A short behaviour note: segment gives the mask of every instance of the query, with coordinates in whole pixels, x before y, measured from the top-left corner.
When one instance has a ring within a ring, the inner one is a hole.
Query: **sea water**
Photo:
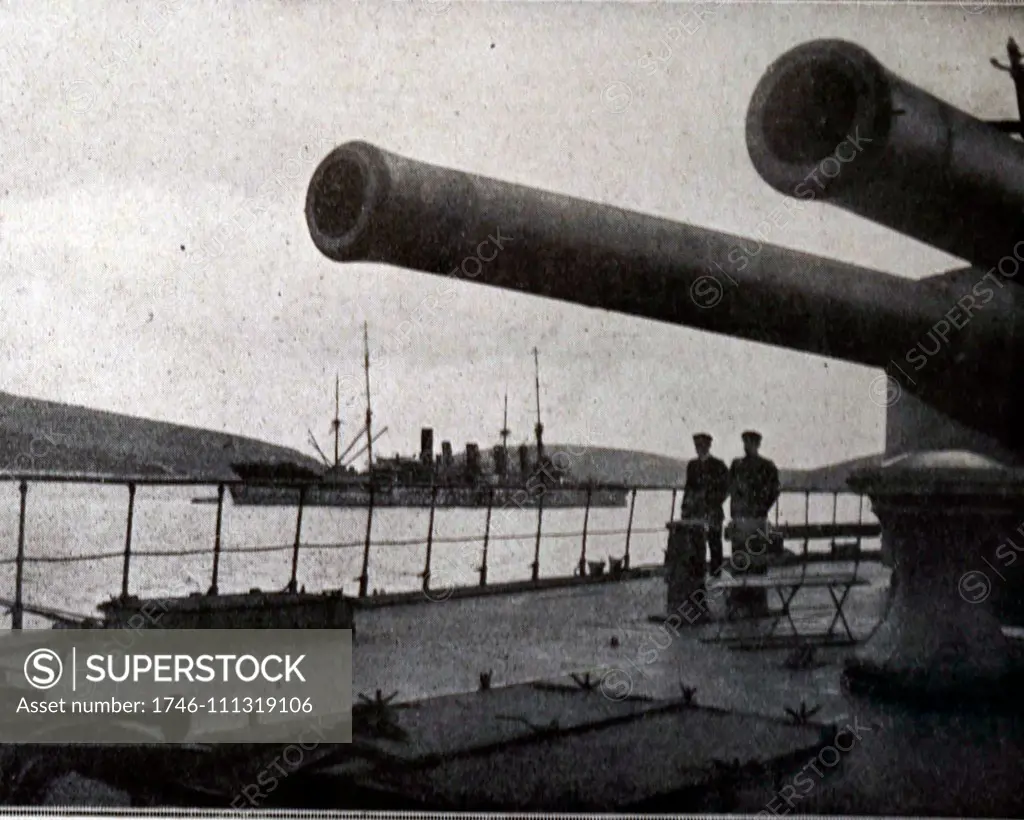
[[[26,498],[24,604],[95,616],[95,605],[121,593],[129,493],[126,487],[31,483]],[[190,504],[192,497],[212,495],[210,488],[139,487],[135,497],[129,568],[129,593],[143,597],[175,596],[208,590],[212,577],[216,504]],[[587,561],[623,557],[628,527],[631,565],[660,564],[664,558],[667,520],[678,516],[679,500],[669,491],[638,491],[630,528],[629,507],[545,510],[540,519],[539,577],[572,575],[582,555],[585,518]],[[290,580],[297,519],[296,507],[236,507],[225,494],[218,585],[220,593],[283,589]],[[310,592],[337,588],[356,595],[364,557],[367,516],[366,509],[311,507],[303,510],[296,583]],[[430,512],[426,509],[378,508],[373,513],[368,568],[368,591],[396,592],[420,590],[426,565]],[[434,590],[479,584],[488,511],[481,509],[436,509],[430,554],[430,585]],[[487,548],[488,583],[529,579],[537,550],[538,510],[508,507],[492,509]],[[18,485],[9,482],[0,486],[0,600],[14,598],[19,509]],[[842,522],[875,522],[869,504],[852,495],[839,495],[835,518]],[[785,494],[780,501],[779,522],[802,523],[805,517],[805,495]],[[833,495],[811,494],[808,506],[810,522],[832,521]],[[26,616],[25,626],[45,626],[48,622]],[[828,542],[811,543],[810,550],[828,550]],[[9,625],[9,615],[4,615],[0,627]]]

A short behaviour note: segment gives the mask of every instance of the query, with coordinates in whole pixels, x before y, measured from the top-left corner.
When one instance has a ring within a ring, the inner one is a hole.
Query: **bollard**
[[[669,534],[665,560],[666,570],[667,596],[666,618],[681,617],[684,624],[695,625],[706,622],[710,616],[706,606],[707,599],[705,579],[707,568],[707,523],[702,519],[678,519],[665,524]]]
[[[904,693],[917,697],[963,695],[975,700],[987,700],[1000,693],[996,686],[1007,681],[1011,668],[1011,648],[992,609],[988,593],[996,579],[986,577],[989,559],[1006,535],[1014,532],[1024,514],[1024,472],[972,453],[956,451],[910,453],[881,467],[857,471],[848,481],[856,489],[867,494],[891,544],[900,575],[885,620],[846,665],[845,681],[882,693]]]

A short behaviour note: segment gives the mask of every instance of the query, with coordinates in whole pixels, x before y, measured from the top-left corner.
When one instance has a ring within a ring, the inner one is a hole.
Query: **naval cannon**
[[[952,306],[947,283],[916,282],[881,272],[716,231],[414,161],[356,141],[334,149],[316,169],[308,189],[306,215],[313,242],[328,258],[342,262],[372,261],[586,305],[882,368],[943,326]],[[948,369],[968,370],[981,382],[1001,382],[1017,315],[1008,292],[993,288],[990,300],[1000,308],[981,311],[959,333],[955,349],[947,345],[929,360],[928,374],[905,385],[943,409],[951,418],[979,422],[988,431],[1002,432],[1007,409],[986,389],[971,393],[948,390]]]
[[[773,188],[795,200],[831,202],[968,261],[969,267],[917,281],[745,238],[407,159],[359,141],[342,145],[325,157],[312,176],[306,200],[306,219],[315,245],[331,260],[377,262],[676,324],[884,369],[897,393],[887,400],[887,454],[912,454],[893,467],[857,478],[871,495],[901,572],[892,614],[868,647],[864,668],[912,685],[942,689],[1001,678],[1006,672],[1006,652],[998,623],[985,606],[970,606],[953,573],[1024,517],[1024,426],[1017,421],[1016,386],[1020,381],[1024,311],[1014,277],[1024,254],[1024,147],[1003,131],[971,117],[887,72],[866,52],[848,43],[821,40],[787,52],[768,69],[752,98],[746,125],[748,150],[757,171]]]
[[[306,214],[313,241],[326,256],[338,262],[373,261],[696,328],[881,367],[901,341],[931,327],[948,305],[928,293],[921,299],[915,284],[877,271],[761,243],[748,253],[749,239],[407,159],[358,141],[335,148],[316,170],[308,190]]]
[[[1018,466],[1024,458],[1024,425],[1019,424],[1016,391],[1024,361],[1022,313],[1024,248],[1024,145],[1004,131],[1020,131],[1019,123],[1002,128],[975,118],[892,74],[864,49],[845,41],[823,40],[800,45],[778,58],[759,81],[749,106],[746,125],[748,153],[757,172],[773,188],[791,199],[816,200],[840,207],[967,261],[972,267],[921,282],[946,293],[947,313],[930,331],[893,356],[885,366],[892,381],[924,400],[923,404],[910,400],[891,407],[887,425],[887,450],[893,453],[958,445]],[[978,347],[963,331],[988,318],[1002,326]],[[1011,63],[1017,48],[1010,40]],[[935,413],[937,408],[956,422]]]
[[[778,58],[759,81],[748,110],[746,133],[749,156],[762,179],[789,198],[810,196],[871,220],[967,261],[972,267],[931,280],[946,290],[951,308],[942,338],[945,355],[933,362],[926,356],[939,348],[916,344],[884,367],[895,384],[919,382],[913,399],[892,406],[887,417],[887,453],[905,455],[889,465],[853,476],[850,484],[870,495],[895,561],[893,605],[883,625],[848,667],[854,681],[944,692],[961,687],[975,697],[987,684],[1019,681],[1005,638],[987,600],[993,588],[1002,619],[1021,624],[1024,613],[1024,579],[1018,565],[1024,529],[1024,425],[1019,424],[1018,397],[1024,364],[1020,263],[1024,262],[1024,145],[1009,133],[1024,136],[1024,76],[1019,49],[1011,38],[1007,68],[1016,86],[1021,122],[985,123],[887,71],[868,51],[846,41],[824,40],[803,44]],[[964,345],[955,332],[974,323],[979,313],[993,313],[1002,324],[1003,340],[990,350]],[[852,134],[860,149],[855,161],[843,161],[837,150]],[[964,397],[956,409],[943,397],[956,393]],[[989,298],[996,287],[1004,298]]]
[[[778,58],[759,81],[748,110],[745,132],[749,155],[757,172],[771,186],[785,196],[826,201],[972,263],[980,272],[1001,266],[1007,279],[1014,280],[1014,264],[1024,260],[1024,144],[988,123],[975,118],[887,71],[873,56],[860,47],[844,41],[824,40],[803,44]]]

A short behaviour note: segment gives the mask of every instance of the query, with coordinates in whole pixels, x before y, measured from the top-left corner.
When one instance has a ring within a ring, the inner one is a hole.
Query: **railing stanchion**
[[[488,502],[486,517],[481,566],[479,570],[480,575],[479,582],[480,587],[486,586],[487,580],[487,565],[489,538],[494,495],[494,489],[492,486],[489,491]]]
[[[634,515],[635,504],[637,493],[637,488],[632,489],[626,536],[623,567],[628,570],[630,566],[630,552],[631,534]]]
[[[810,490],[806,490],[805,493],[805,534],[807,531],[806,527],[809,527],[809,508]],[[803,549],[803,555],[806,557],[809,547],[809,537],[805,535]]]
[[[540,550],[542,534],[542,525],[544,494],[545,489],[542,485],[538,499],[538,510],[534,560],[532,564],[532,573],[531,577],[533,581],[539,581],[539,566]]]
[[[218,484],[217,504],[213,561],[211,584],[208,595],[218,595],[219,568],[221,549],[222,519],[223,515],[223,506],[225,490],[224,484]]]
[[[367,511],[367,517],[364,548],[361,573],[359,577],[359,598],[366,597],[368,593],[368,568],[370,553],[371,538],[374,503],[374,487],[371,481],[369,488],[369,495]]]
[[[438,487],[434,484],[431,488],[431,499],[426,547],[426,551],[424,569],[422,575],[422,588],[424,592],[429,591],[432,553],[432,546],[434,527],[435,514],[437,491]]]
[[[16,567],[15,601],[12,610],[12,629],[21,630],[23,626],[23,575],[25,555],[25,534],[26,500],[28,488],[27,482],[23,480],[19,483],[20,501],[19,522]]]
[[[863,518],[864,496],[863,494],[859,494],[858,521],[859,526],[863,524]],[[859,534],[857,538],[858,549],[860,548],[862,539]]]
[[[299,488],[299,496],[295,536],[292,560],[291,575],[287,589],[290,593],[294,593],[298,592],[297,577],[298,563],[301,541],[302,520],[307,491],[307,487],[304,485]]]
[[[837,522],[837,511],[838,499],[839,491],[833,491],[832,525],[835,526]]]
[[[585,512],[582,534],[581,551],[578,567],[580,577],[586,576],[586,551],[589,515],[592,496],[592,488],[588,487],[587,490]]]
[[[672,498],[669,523],[671,523],[674,519],[677,497],[678,488],[673,488],[672,494]]]
[[[134,507],[136,492],[136,486],[134,482],[128,483],[129,497],[123,566],[121,598],[125,599],[129,597],[129,584],[132,540]]]

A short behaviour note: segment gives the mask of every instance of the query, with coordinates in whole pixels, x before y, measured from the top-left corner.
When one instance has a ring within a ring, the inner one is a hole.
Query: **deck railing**
[[[658,527],[635,528],[634,521],[638,493],[672,493],[667,523],[677,518],[680,487],[671,485],[641,486],[594,484],[587,488],[580,531],[544,532],[544,493],[534,497],[531,504],[494,505],[498,491],[521,491],[521,487],[489,488],[483,535],[439,537],[435,531],[438,487],[431,488],[428,524],[424,538],[373,540],[374,488],[369,489],[364,537],[358,541],[328,544],[302,543],[303,516],[310,487],[320,486],[314,481],[260,482],[203,478],[169,478],[137,476],[0,472],[0,482],[17,482],[20,499],[16,552],[14,559],[0,559],[0,564],[16,564],[14,600],[0,600],[10,608],[12,629],[22,629],[24,612],[71,620],[88,616],[26,604],[24,593],[24,565],[122,559],[121,598],[129,598],[133,558],[144,557],[183,557],[210,554],[210,549],[162,549],[132,550],[136,497],[138,487],[216,487],[216,510],[212,536],[212,569],[208,594],[219,594],[220,569],[222,554],[260,553],[291,550],[291,572],[284,591],[297,592],[299,559],[302,547],[322,549],[362,549],[361,572],[357,578],[359,598],[369,597],[369,570],[374,547],[425,545],[424,564],[420,576],[423,592],[430,593],[434,547],[439,544],[482,543],[477,586],[488,586],[489,553],[496,542],[528,539],[530,534],[496,533],[493,527],[494,514],[503,510],[536,512],[533,559],[530,565],[530,581],[540,582],[540,561],[543,541],[578,537],[580,550],[574,574],[582,577],[592,573],[588,553],[588,537],[622,535],[622,558],[616,559],[619,571],[630,571],[632,538],[639,534],[665,533],[664,523]],[[30,484],[65,484],[119,486],[127,489],[127,512],[123,549],[59,557],[25,555],[26,515]],[[298,492],[294,537],[290,545],[262,545],[222,550],[222,532],[225,491],[231,486],[256,485]],[[878,535],[878,524],[864,523],[865,499],[852,493],[807,490],[803,491],[784,491],[770,516],[789,539],[797,538],[807,542],[816,538],[836,538],[838,533],[860,538]],[[590,525],[593,492],[601,490],[623,492],[628,498],[628,512],[624,528],[593,530]],[[815,495],[832,495],[831,524],[810,522],[811,497]],[[780,522],[779,511],[784,499],[803,495],[804,522]],[[839,496],[858,498],[858,522],[837,521]]]

